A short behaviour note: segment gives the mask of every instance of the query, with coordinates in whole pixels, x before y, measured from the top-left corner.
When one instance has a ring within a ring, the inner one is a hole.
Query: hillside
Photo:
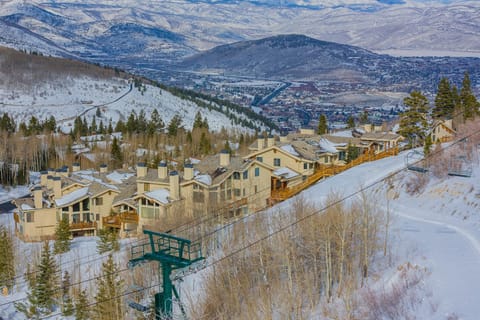
[[[212,101],[208,96],[197,97],[193,94],[158,85],[146,79],[131,80],[133,76],[118,71],[76,61],[21,53],[10,49],[0,48],[0,100],[1,112],[6,112],[13,116],[18,123],[29,120],[32,115],[42,120],[54,115],[64,132],[69,132],[75,116],[86,116],[89,122],[99,108],[101,113],[101,119],[106,126],[111,119],[113,126],[120,119],[125,120],[132,110],[139,111],[144,110],[148,116],[154,109],[158,110],[164,122],[168,123],[175,114],[181,115],[185,128],[191,128],[195,115],[199,111],[207,118],[211,129],[219,132],[222,128],[242,130],[265,127],[264,119],[250,111],[219,100]]]
[[[434,58],[430,57],[418,58],[401,58],[377,54],[358,47],[320,40],[301,35],[281,35],[250,41],[242,41],[217,47],[186,58],[178,65],[180,69],[208,74],[291,81],[300,80],[330,81],[331,82],[344,81],[348,83],[359,83],[377,88],[384,86],[390,86],[401,88],[407,92],[413,87],[417,86],[429,91],[432,83],[437,83],[438,79],[448,74],[454,82],[459,82],[466,70],[473,75],[473,82],[477,81],[475,76],[480,70],[479,58]],[[451,68],[456,65],[458,69]]]

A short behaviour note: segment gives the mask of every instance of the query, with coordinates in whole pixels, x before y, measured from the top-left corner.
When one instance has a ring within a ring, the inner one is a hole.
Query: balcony
[[[96,229],[97,227],[97,222],[92,222],[85,221],[81,222],[74,222],[70,224],[70,231],[81,230],[92,229]]]
[[[103,217],[102,219],[103,225],[104,227],[121,228],[121,225],[127,223],[138,224],[138,219],[139,221],[138,215],[137,213],[133,211],[128,211],[130,212],[123,212],[113,216]]]

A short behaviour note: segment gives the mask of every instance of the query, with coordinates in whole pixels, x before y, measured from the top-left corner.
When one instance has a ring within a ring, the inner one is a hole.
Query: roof
[[[299,173],[298,173],[294,171],[289,168],[285,167],[281,167],[274,171],[273,170],[273,174],[279,177],[285,178],[286,179],[290,179],[299,176]]]
[[[361,140],[378,141],[386,141],[399,140],[403,137],[402,136],[394,133],[386,132],[371,132],[363,134],[360,138]]]
[[[55,199],[55,203],[57,207],[62,207],[68,204],[75,202],[84,198],[88,196],[89,188],[90,187],[86,187],[79,189],[65,195],[58,199]]]
[[[115,171],[106,175],[106,178],[113,183],[120,184],[127,180],[131,177],[135,175],[133,172],[123,172]]]
[[[133,198],[135,195],[137,191],[136,177],[134,176],[133,176],[123,182],[121,186],[120,193],[116,195],[113,201],[112,205],[114,206],[123,203],[127,204],[133,207],[136,207],[137,203],[135,202]]]
[[[143,196],[152,200],[158,203],[164,204],[168,204],[169,203],[170,193],[167,189],[158,189],[153,191],[147,192],[140,196]]]
[[[198,170],[200,175],[209,175],[212,180],[211,184],[214,185],[220,183],[235,171],[244,171],[248,167],[249,163],[248,161],[244,161],[243,158],[237,157],[230,157],[230,162],[228,166],[224,167],[220,166],[220,154],[208,156],[195,166],[195,169]]]
[[[168,176],[164,179],[160,179],[158,176],[158,169],[153,169],[149,168],[147,171],[146,175],[142,177],[137,177],[137,181],[146,182],[156,182],[169,184],[169,176],[167,175]]]

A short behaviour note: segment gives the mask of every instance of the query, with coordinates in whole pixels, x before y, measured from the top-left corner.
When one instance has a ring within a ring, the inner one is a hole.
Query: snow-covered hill
[[[475,56],[480,55],[480,46],[477,40],[480,32],[480,3],[476,1],[364,0],[299,1],[281,0],[220,1],[208,0],[134,2],[130,1],[84,1],[72,0],[59,2],[34,0],[28,2],[2,1],[0,8],[0,43],[10,46],[60,55],[68,55],[112,63],[127,62],[140,58],[145,62],[166,62],[219,45],[242,40],[251,40],[281,34],[302,34],[323,40],[359,46],[373,51],[412,52],[417,55],[434,54],[457,54]]]

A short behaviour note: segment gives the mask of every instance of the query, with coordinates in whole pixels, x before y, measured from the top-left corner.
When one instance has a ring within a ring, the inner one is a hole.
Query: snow
[[[21,209],[24,210],[30,210],[35,209],[29,205],[24,203],[24,204],[21,205]]]
[[[212,179],[210,175],[206,174],[202,175],[197,175],[195,178],[195,180],[206,185],[211,185],[212,183]]]
[[[280,148],[285,151],[295,156],[300,156],[293,147],[292,145],[283,145],[285,146],[281,146]]]
[[[325,152],[333,153],[337,153],[336,144],[333,143],[327,139],[323,138],[321,138],[319,142],[319,145],[321,149]]]
[[[343,131],[338,131],[331,134],[332,136],[336,136],[341,137],[351,138],[353,137],[352,132],[351,130],[341,130]]]
[[[159,190],[149,191],[151,192],[146,192],[145,195],[146,196],[151,199],[159,202],[164,204],[168,204],[169,203],[169,199],[170,193],[167,189],[157,189]]]
[[[106,177],[113,183],[119,184],[133,176],[135,175],[132,173],[120,173],[116,171],[113,172],[108,174]]]
[[[381,277],[369,280],[371,284],[388,287],[396,278],[397,266],[408,264],[416,266],[427,274],[421,281],[425,290],[418,302],[422,305],[415,315],[416,319],[427,319],[440,320],[449,319],[476,320],[480,311],[478,300],[478,290],[480,284],[480,217],[477,212],[480,207],[480,198],[476,197],[480,190],[480,167],[478,161],[474,161],[474,169],[472,178],[452,177],[437,178],[429,174],[421,176],[429,179],[420,193],[410,194],[405,190],[410,179],[418,179],[419,174],[405,170],[405,151],[397,156],[363,164],[321,181],[298,195],[308,201],[321,206],[332,192],[337,192],[344,196],[359,197],[355,193],[362,189],[366,192],[375,196],[376,206],[380,208],[387,208],[387,198],[389,210],[392,214],[392,269]],[[98,256],[92,253],[95,249],[95,237],[75,239],[70,257],[82,258],[82,266],[92,266],[85,269],[98,270],[99,265]],[[22,319],[11,304],[0,307],[0,317],[7,319]],[[184,286],[194,283],[199,293],[203,290],[198,284],[201,280],[201,273],[207,270],[186,277]],[[7,297],[0,297],[0,304],[16,299],[26,297],[21,285],[15,293]],[[154,197],[167,201],[168,193],[165,189],[147,193]],[[13,226],[13,218],[10,214],[0,214],[0,224]],[[274,206],[272,212],[292,204],[297,200],[293,198]],[[19,243],[26,257],[36,244]],[[388,176],[394,188],[394,194],[388,194],[388,184],[383,180]],[[0,188],[0,198],[7,198],[8,191]]]
[[[88,193],[89,188],[88,187],[84,187],[84,188],[79,189],[72,192],[58,199],[54,199],[57,207],[61,207],[72,202],[80,199],[86,196]]]
[[[277,176],[281,176],[287,179],[289,179],[298,176],[299,174],[292,170],[286,167],[282,167],[278,169],[277,168],[274,172],[273,170],[273,174]]]

